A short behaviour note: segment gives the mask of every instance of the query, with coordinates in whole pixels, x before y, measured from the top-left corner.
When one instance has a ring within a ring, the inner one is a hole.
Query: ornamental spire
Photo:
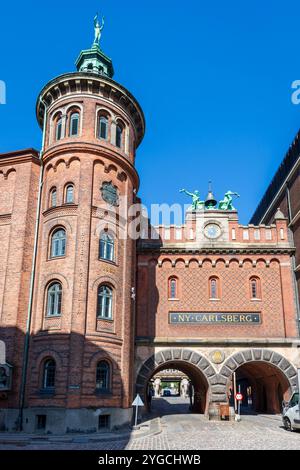
[[[94,32],[95,36],[94,37],[94,41],[92,47],[96,46],[100,47],[100,43],[103,27],[104,29],[104,17],[102,17],[102,23],[100,27],[100,25],[98,17],[98,13],[97,13],[94,18]]]
[[[79,72],[83,72],[90,73],[107,76],[107,77],[112,78],[114,74],[113,64],[111,59],[104,54],[100,47],[100,44],[102,33],[104,26],[104,17],[102,17],[101,26],[98,17],[98,12],[94,18],[94,41],[90,49],[82,50],[75,64]]]

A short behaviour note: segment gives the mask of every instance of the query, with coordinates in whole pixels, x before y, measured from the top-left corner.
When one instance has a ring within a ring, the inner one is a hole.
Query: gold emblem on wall
[[[218,364],[219,364],[223,362],[225,358],[225,353],[220,350],[215,350],[210,353],[210,357],[213,363]]]

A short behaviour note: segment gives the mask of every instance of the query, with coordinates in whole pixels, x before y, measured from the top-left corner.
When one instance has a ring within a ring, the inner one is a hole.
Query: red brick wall
[[[243,255],[225,256],[158,255],[156,259],[153,255],[140,254],[138,258],[138,298],[137,321],[137,336],[144,336],[194,338],[206,338],[210,337],[227,338],[237,337],[246,338],[255,337],[266,338],[293,337],[297,336],[294,302],[293,296],[290,260],[289,255],[271,256]],[[229,312],[261,312],[262,324],[256,325],[169,325],[168,320],[168,311]],[[260,278],[262,295],[260,300],[250,300],[249,278],[254,275]],[[168,300],[168,280],[170,276],[176,276],[180,284],[180,291],[179,300]],[[220,300],[209,300],[209,293],[208,289],[210,276],[215,276],[219,278],[221,294]],[[162,262],[161,267],[157,264],[157,260]],[[217,262],[213,268],[212,261]],[[257,262],[254,268],[252,261]],[[230,262],[226,268],[226,261]],[[198,267],[201,260],[202,266]],[[171,266],[174,261],[176,266]],[[265,264],[269,261],[269,267]]]
[[[37,153],[31,150],[26,150],[0,156],[0,233],[2,246],[0,253],[0,336],[6,343],[6,360],[14,366],[13,375],[13,390],[8,395],[8,400],[1,400],[0,406],[9,406],[16,407],[18,404],[23,354],[24,335],[26,328],[29,295],[30,277],[32,265],[36,212],[40,166]]]

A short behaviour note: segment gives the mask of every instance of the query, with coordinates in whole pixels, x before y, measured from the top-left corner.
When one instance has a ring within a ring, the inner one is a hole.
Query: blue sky
[[[300,3],[292,0],[288,2],[266,0],[205,2],[200,0],[151,0],[120,0],[52,1],[48,3],[27,0],[2,3],[0,9],[0,42],[1,52],[0,79],[7,83],[7,105],[0,105],[0,152],[30,147],[41,148],[41,134],[35,120],[35,100],[41,88],[55,76],[75,69],[74,63],[81,49],[90,47],[93,40],[93,16],[97,10],[107,18],[101,47],[113,60],[115,71],[114,79],[129,89],[139,101],[145,113],[147,125],[146,136],[137,153],[137,166],[141,180],[140,195],[147,206],[151,203],[188,203],[187,197],[179,193],[179,188],[198,189],[205,198],[208,180],[212,180],[215,194],[220,200],[227,189],[239,192],[241,197],[236,204],[242,223],[247,223],[284,155],[298,130],[300,122],[300,107],[291,103],[291,83],[300,78],[299,29]]]

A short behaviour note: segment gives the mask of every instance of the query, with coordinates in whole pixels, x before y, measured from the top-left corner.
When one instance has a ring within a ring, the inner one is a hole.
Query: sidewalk
[[[0,432],[0,445],[14,445],[22,447],[32,444],[39,445],[37,444],[56,443],[76,443],[81,444],[114,441],[127,441],[140,438],[154,436],[161,433],[161,427],[160,420],[157,418],[141,423],[139,430],[124,430],[90,434],[84,433],[59,435],[49,434],[28,434],[20,432],[21,433]]]

